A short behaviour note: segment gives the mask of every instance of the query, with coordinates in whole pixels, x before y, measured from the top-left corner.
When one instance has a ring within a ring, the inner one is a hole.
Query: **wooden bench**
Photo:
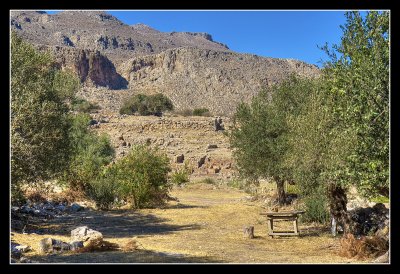
[[[260,215],[266,215],[267,217],[269,233],[268,234],[272,239],[274,235],[293,236],[291,235],[298,236],[299,236],[298,221],[298,219],[299,215],[304,213],[306,211],[288,211],[286,212],[272,212],[260,213]],[[288,221],[293,222],[293,231],[274,231],[274,220],[279,221]]]

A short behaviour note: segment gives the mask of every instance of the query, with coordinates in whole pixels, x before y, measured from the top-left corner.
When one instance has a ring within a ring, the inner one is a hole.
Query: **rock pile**
[[[74,203],[70,206],[65,202],[53,202],[48,201],[40,203],[31,203],[29,202],[24,205],[20,207],[11,207],[12,214],[18,215],[19,214],[28,214],[32,216],[41,217],[47,218],[47,219],[56,217],[65,213],[70,212],[75,212],[80,211],[84,209],[80,204]]]
[[[12,242],[11,243],[11,263],[34,263],[34,261],[32,261],[23,256],[24,253],[31,251],[31,247],[26,245],[22,245]]]
[[[56,252],[71,251],[78,251],[85,247],[89,246],[94,247],[101,247],[103,240],[103,236],[101,232],[91,229],[86,226],[81,226],[71,231],[71,240],[69,243],[56,239],[50,238],[46,238],[42,239],[39,243],[38,249],[39,253],[45,254],[50,253]]]
[[[378,232],[384,235],[388,236],[388,232],[384,230],[388,230],[389,222],[389,210],[382,203],[378,203],[372,207],[362,208],[357,208],[348,212],[349,221],[350,225],[350,230],[352,234],[357,235],[372,235]]]

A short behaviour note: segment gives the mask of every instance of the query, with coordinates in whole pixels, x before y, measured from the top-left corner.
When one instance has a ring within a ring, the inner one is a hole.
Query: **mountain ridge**
[[[208,108],[214,113],[223,113],[230,115],[234,112],[238,103],[242,101],[247,102],[264,87],[281,82],[291,74],[307,77],[319,77],[319,69],[314,65],[292,59],[263,57],[252,54],[236,53],[220,42],[215,42],[210,34],[203,32],[162,32],[141,23],[127,25],[114,16],[102,11],[65,11],[52,15],[46,13],[33,11],[11,11],[10,28],[41,50],[50,50],[54,55],[60,68],[69,68],[76,72],[84,86],[95,87],[105,87],[109,89],[129,89],[133,93],[162,93],[169,96],[178,110],[202,107]]]

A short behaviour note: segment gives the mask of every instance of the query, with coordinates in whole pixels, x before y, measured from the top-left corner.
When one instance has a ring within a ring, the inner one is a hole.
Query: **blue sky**
[[[142,23],[164,32],[178,31],[201,32],[206,32],[211,34],[214,40],[228,45],[231,50],[242,53],[249,53],[267,57],[298,59],[313,64],[321,66],[320,60],[327,60],[326,54],[316,46],[323,46],[327,42],[331,45],[335,43],[339,43],[342,32],[339,26],[345,23],[344,11],[106,11],[128,25]],[[46,11],[51,14],[55,12]]]

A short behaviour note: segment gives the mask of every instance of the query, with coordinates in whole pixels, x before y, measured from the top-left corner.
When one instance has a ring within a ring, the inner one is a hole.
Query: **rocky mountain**
[[[264,86],[280,82],[292,73],[308,77],[315,77],[319,75],[318,67],[296,60],[260,57],[255,55],[234,53],[224,44],[214,41],[211,35],[206,33],[176,32],[161,32],[143,24],[128,26],[112,15],[99,11],[66,11],[52,15],[39,11],[12,11],[10,17],[11,29],[42,50],[50,50],[55,56],[60,67],[68,67],[76,72],[84,86],[103,87],[113,90],[126,89],[134,93],[153,93],[160,92],[170,97],[177,109],[192,109],[202,107],[209,108],[213,113],[228,115],[233,113],[237,104],[241,101],[247,101]]]

